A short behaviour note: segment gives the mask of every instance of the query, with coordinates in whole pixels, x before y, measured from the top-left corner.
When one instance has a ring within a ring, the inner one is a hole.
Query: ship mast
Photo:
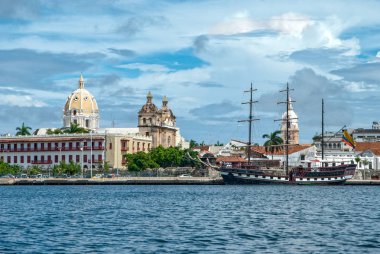
[[[322,158],[322,163],[323,165],[324,155],[324,101],[322,98],[322,122],[321,120],[322,128],[321,143],[322,150],[321,148],[322,156],[321,156]]]
[[[248,102],[244,102],[241,104],[249,104],[250,111],[248,119],[242,120],[237,121],[240,122],[248,122],[249,124],[249,132],[247,148],[248,149],[247,153],[248,159],[248,165],[250,165],[251,154],[252,138],[252,122],[260,119],[254,119],[253,116],[253,104],[259,102],[257,101],[253,101],[253,92],[257,91],[257,89],[253,89],[252,82],[249,90],[243,92],[245,92],[245,93],[249,92],[250,94],[250,99]]]
[[[286,101],[282,102],[278,102],[278,104],[281,104],[286,103],[286,120],[285,118],[286,123],[285,140],[285,152],[286,156],[285,167],[286,175],[288,175],[289,171],[289,120],[294,120],[298,118],[289,118],[289,105],[291,102],[295,102],[294,100],[290,101],[289,91],[294,91],[294,89],[290,89],[288,83],[287,84],[286,89],[279,91],[282,92],[286,92]],[[283,121],[283,119],[279,120],[282,121]]]

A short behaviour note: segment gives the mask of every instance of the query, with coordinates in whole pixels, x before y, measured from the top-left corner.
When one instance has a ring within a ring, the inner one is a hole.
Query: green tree
[[[23,122],[21,127],[17,127],[16,129],[17,133],[16,131],[16,136],[20,136],[31,135],[30,132],[33,129],[30,127],[25,125],[24,122]]]
[[[189,145],[190,149],[194,148],[194,147],[198,146],[198,143],[194,140],[191,139]]]
[[[63,131],[62,130],[58,128],[59,129],[55,129],[53,130],[51,129],[47,129],[46,134],[50,135],[57,134],[63,134]]]
[[[41,167],[40,167],[36,165],[33,166],[28,168],[27,171],[28,175],[35,175],[41,173],[42,170]]]
[[[134,154],[127,154],[125,155],[128,168],[129,171],[140,171],[144,170],[148,168],[156,168],[160,166],[153,160],[152,159],[150,153],[146,153],[141,151]]]
[[[283,142],[282,138],[278,136],[278,135],[282,132],[278,130],[274,132],[269,134],[265,134],[261,137],[268,139],[264,144],[266,152],[270,151],[272,155],[272,161],[273,159],[273,155],[275,151],[279,151],[283,148],[279,145],[283,144]]]
[[[73,123],[71,123],[69,128],[63,131],[65,133],[73,134],[76,133],[89,133],[89,130],[88,130],[84,128],[78,126],[80,125]]]
[[[219,142],[218,140],[216,144],[214,145],[216,146],[223,146],[224,144]]]

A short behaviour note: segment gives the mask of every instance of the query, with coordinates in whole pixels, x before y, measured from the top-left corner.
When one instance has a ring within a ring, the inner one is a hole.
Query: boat
[[[238,121],[240,122],[249,122],[249,134],[247,146],[247,151],[248,163],[243,163],[238,167],[233,167],[229,164],[224,164],[216,168],[220,173],[223,179],[226,184],[279,184],[302,185],[339,185],[343,184],[354,176],[356,168],[356,164],[349,164],[335,165],[335,163],[324,161],[324,140],[324,104],[322,98],[322,161],[314,160],[306,162],[305,165],[301,165],[293,167],[289,170],[289,147],[288,132],[289,112],[290,97],[289,94],[290,89],[288,83],[285,90],[280,91],[286,93],[286,117],[286,137],[284,146],[286,159],[283,167],[264,167],[255,163],[255,160],[251,160],[252,138],[252,122],[259,119],[254,119],[252,113],[252,104],[257,101],[253,101],[252,94],[257,89],[253,89],[251,82],[251,89],[244,92],[250,92],[250,101],[242,104],[249,104],[250,108],[249,119]]]

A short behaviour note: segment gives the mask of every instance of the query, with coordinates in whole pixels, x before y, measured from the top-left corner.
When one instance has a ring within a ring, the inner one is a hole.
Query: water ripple
[[[380,199],[380,188],[361,186],[306,187],[300,186],[2,186],[0,190],[1,195],[0,210],[0,253],[192,253],[368,253],[379,253],[380,239],[380,211],[378,207]]]

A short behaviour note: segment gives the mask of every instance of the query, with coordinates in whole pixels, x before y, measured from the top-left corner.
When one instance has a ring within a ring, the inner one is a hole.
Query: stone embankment
[[[0,185],[224,185],[222,178],[198,177],[127,177],[121,177],[119,178],[94,178],[90,179],[72,178],[44,178],[38,179],[32,178],[24,179],[0,178]],[[348,180],[345,185],[380,185],[380,180]]]
[[[220,178],[198,177],[120,177],[118,178],[99,178],[85,179],[79,178],[75,179],[67,178],[48,178],[34,179],[30,178],[26,179],[0,179],[0,185],[219,185],[223,184],[223,180]]]

